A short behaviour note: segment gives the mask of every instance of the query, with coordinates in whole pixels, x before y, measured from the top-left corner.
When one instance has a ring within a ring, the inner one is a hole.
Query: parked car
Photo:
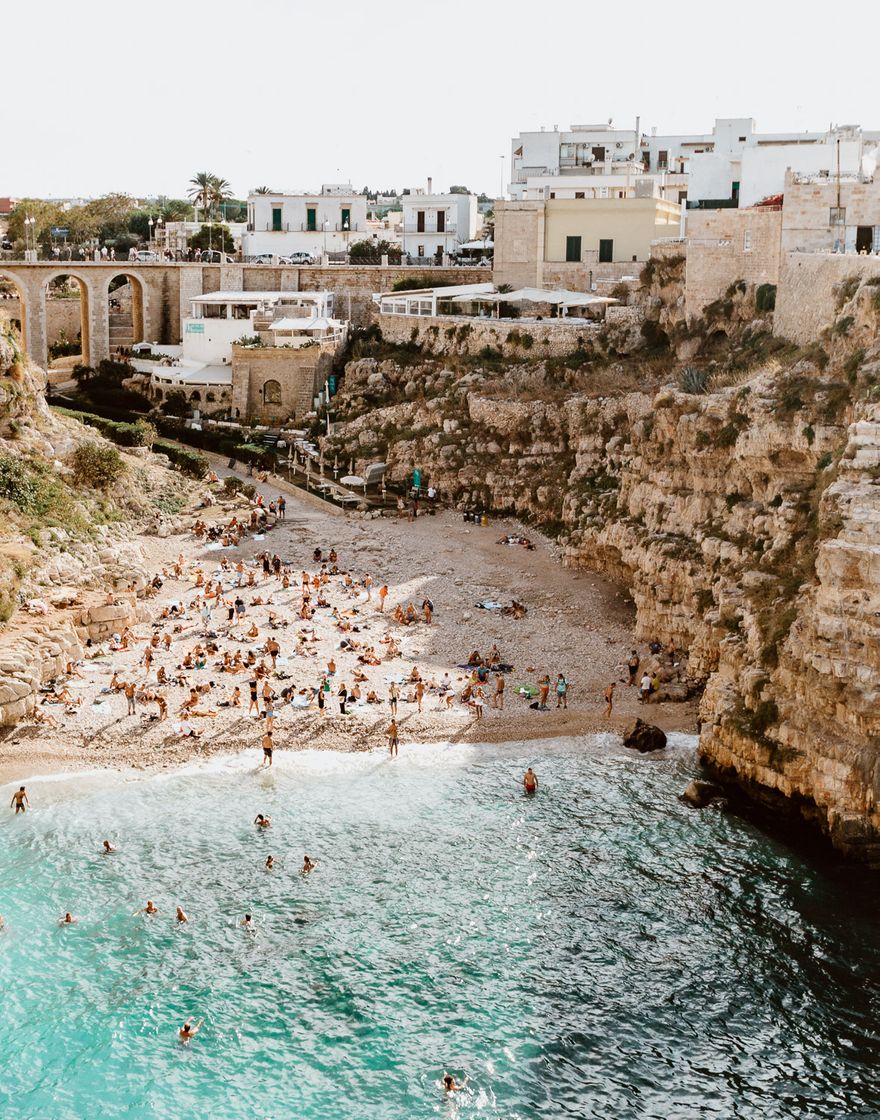
[[[161,259],[159,254],[151,250],[145,249],[137,250],[136,259],[138,263],[146,263],[159,261]]]
[[[265,265],[271,264],[273,260],[272,254],[268,253],[260,253],[250,258],[250,263]]]
[[[288,255],[279,257],[279,263],[285,265],[310,265],[315,263],[315,259],[307,252],[295,252]]]
[[[201,263],[207,263],[218,264],[226,262],[226,255],[220,251],[216,250],[203,250],[201,254]]]

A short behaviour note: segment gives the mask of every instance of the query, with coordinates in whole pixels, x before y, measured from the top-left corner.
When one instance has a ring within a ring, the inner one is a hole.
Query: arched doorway
[[[25,291],[11,275],[0,271],[0,317],[8,318],[15,329],[16,328],[21,339],[22,350],[27,353],[28,349],[27,299]]]
[[[267,380],[264,384],[262,389],[264,405],[278,405],[282,404],[281,385],[277,380]]]
[[[129,273],[120,273],[109,280],[107,291],[108,317],[108,352],[111,356],[121,349],[130,349],[134,344],[145,340],[144,311],[144,292],[142,283],[138,277]]]
[[[91,365],[90,304],[88,284],[80,276],[59,271],[48,278],[44,285],[45,317],[47,356],[47,367],[62,367],[76,364]]]

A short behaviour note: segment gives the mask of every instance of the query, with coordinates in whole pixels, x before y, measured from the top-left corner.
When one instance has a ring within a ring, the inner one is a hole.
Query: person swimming
[[[443,1085],[443,1091],[446,1093],[452,1093],[464,1090],[468,1081],[468,1075],[465,1075],[461,1084],[457,1084],[454,1076],[448,1073],[444,1073],[442,1081]]]
[[[201,1029],[204,1019],[201,1019],[193,1026],[193,1017],[189,1017],[178,1031],[179,1040],[184,1044],[189,1043]]]
[[[271,854],[267,856],[265,863],[265,870],[272,870],[274,866],[274,858]]]
[[[252,931],[255,930],[255,925],[253,921],[251,913],[246,913],[243,919],[240,924],[244,928]]]
[[[271,827],[271,818],[263,814],[258,814],[253,822],[258,828],[265,829]]]
[[[308,855],[304,855],[304,859],[302,869],[302,874],[308,874],[316,867],[316,861],[312,861]]]
[[[109,840],[105,839],[102,843],[103,850],[102,854],[110,854],[115,852],[116,848],[111,844]]]
[[[189,921],[188,916],[179,904],[176,908],[176,919],[178,923],[185,923]]]

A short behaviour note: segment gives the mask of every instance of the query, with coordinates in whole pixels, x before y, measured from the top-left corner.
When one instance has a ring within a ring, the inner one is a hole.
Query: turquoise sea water
[[[814,865],[730,814],[687,810],[676,798],[693,771],[692,742],[681,737],[666,759],[633,757],[604,739],[489,746],[406,747],[399,756],[277,752],[274,773],[257,773],[254,753],[168,776],[130,781],[113,775],[29,784],[34,812],[0,822],[0,979],[2,983],[0,1115],[5,1119],[151,1118],[397,1120],[435,1116],[629,1118],[832,1118],[880,1116],[877,1022],[880,958],[875,885],[861,873]],[[177,1044],[176,1029],[189,1014],[206,1017],[203,1031],[188,1049]],[[449,1101],[439,1090],[446,1069],[471,1076],[467,1091]],[[526,799],[517,783],[530,762],[542,781],[538,796]],[[258,811],[272,814],[273,828],[259,835],[251,822]],[[162,910],[156,918],[132,915],[149,896]],[[309,878],[297,873],[306,851],[319,865]],[[257,920],[255,935],[237,925],[247,909]],[[67,908],[79,918],[73,929],[55,924]],[[119,847],[113,856],[98,854],[105,835]],[[178,902],[190,916],[186,927],[172,921]]]

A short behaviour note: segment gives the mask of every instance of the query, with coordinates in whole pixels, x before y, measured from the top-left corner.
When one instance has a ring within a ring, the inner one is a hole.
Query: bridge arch
[[[80,314],[81,360],[83,365],[91,365],[92,351],[91,311],[92,299],[91,283],[78,270],[59,267],[44,277],[41,290],[41,297],[45,339],[48,316],[49,290],[51,285],[60,280],[68,279],[77,282],[80,292]],[[45,360],[48,358],[48,348]]]
[[[123,269],[109,277],[103,287],[101,304],[108,307],[106,344],[108,353],[112,355],[121,347],[130,347],[135,343],[146,340],[145,327],[146,292],[142,277],[132,270]],[[128,292],[124,291],[127,284]]]
[[[4,288],[9,284],[17,291],[19,308],[18,315],[13,314],[8,307],[8,301],[5,297],[5,293],[0,293],[0,312],[6,311],[9,318],[17,328],[20,337],[23,350],[29,354],[28,318],[29,308],[29,296],[26,286],[11,272],[6,272],[0,269],[0,280]]]

